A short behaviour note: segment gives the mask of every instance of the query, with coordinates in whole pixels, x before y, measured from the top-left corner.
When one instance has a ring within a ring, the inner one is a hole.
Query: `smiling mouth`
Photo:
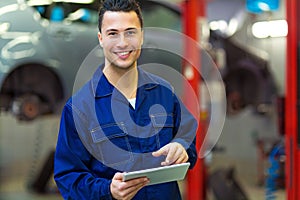
[[[129,57],[129,55],[134,51],[124,51],[122,52],[116,52],[116,53],[120,58],[124,59],[128,57]]]

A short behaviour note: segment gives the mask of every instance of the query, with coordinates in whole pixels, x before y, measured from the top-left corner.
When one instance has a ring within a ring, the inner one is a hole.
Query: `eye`
[[[131,36],[138,34],[137,33],[137,31],[135,30],[129,30],[125,32],[126,35]]]
[[[108,36],[114,36],[118,34],[117,32],[110,32],[109,31]]]
[[[132,31],[128,31],[128,34],[136,34],[136,31],[130,30]]]

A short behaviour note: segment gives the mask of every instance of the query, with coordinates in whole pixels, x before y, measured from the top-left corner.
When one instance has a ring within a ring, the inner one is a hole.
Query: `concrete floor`
[[[55,188],[55,183],[51,178],[50,183],[50,192],[45,195],[37,194],[29,191],[27,187],[28,183],[35,177],[47,155],[55,146],[59,121],[59,117],[50,117],[42,118],[32,123],[20,123],[11,116],[9,115],[1,115],[0,120],[0,200],[63,200]],[[214,155],[209,165],[209,170],[213,171],[219,168],[230,166],[234,166],[236,170],[236,178],[246,193],[250,200],[261,200],[265,199],[265,191],[263,186],[257,186],[257,160],[252,156],[243,156],[236,156],[226,153],[219,153]],[[285,200],[285,190],[281,190],[276,193],[278,200]],[[214,200],[213,196],[208,189],[208,200]],[[180,183],[182,192],[184,195],[184,181]],[[224,142],[220,141],[224,146]]]
[[[20,179],[22,180],[15,178],[17,179],[11,179],[4,182],[1,182],[0,199],[3,200],[63,200],[63,199],[58,192],[57,194],[55,191],[47,193],[48,194],[38,194],[30,192],[29,192],[24,184],[24,180]],[[265,192],[263,187],[258,187],[251,185],[245,181],[243,181],[239,180],[249,199],[250,200],[265,200]],[[284,190],[279,190],[281,191],[276,192],[276,199],[279,200],[285,200],[285,194]],[[207,191],[207,200],[214,200],[214,198],[210,191]],[[182,190],[182,194],[184,194],[184,182],[180,182],[181,190]]]

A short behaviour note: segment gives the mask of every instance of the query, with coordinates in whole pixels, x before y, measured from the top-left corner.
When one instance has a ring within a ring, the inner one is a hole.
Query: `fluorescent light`
[[[286,21],[287,20],[274,20],[272,21],[265,21],[257,22],[252,25],[252,34],[257,38],[278,37],[283,37],[287,36],[288,32],[288,25]]]
[[[53,0],[53,2],[64,2],[73,3],[86,4],[90,4],[95,0]]]
[[[38,6],[49,5],[53,3],[51,2],[64,2],[71,3],[86,4],[90,4],[95,0],[28,0],[27,4],[30,6]]]
[[[227,33],[228,36],[231,36],[237,31],[239,23],[237,19],[236,18],[232,18],[229,22]]]
[[[221,32],[225,32],[228,27],[228,25],[226,21],[224,20],[219,20],[217,21],[211,21],[209,24],[211,30],[220,30]]]
[[[286,20],[279,20],[275,21],[271,21],[269,22],[270,34],[271,37],[283,37],[287,36],[288,32],[288,25]]]
[[[50,0],[30,0],[26,3],[30,6],[38,6],[49,5],[53,2]]]
[[[219,26],[217,21],[211,21],[209,24],[211,30],[215,31],[219,29]]]
[[[268,22],[264,21],[266,22],[257,22],[252,25],[252,34],[257,38],[265,38],[269,37],[269,31],[267,27],[268,26]]]

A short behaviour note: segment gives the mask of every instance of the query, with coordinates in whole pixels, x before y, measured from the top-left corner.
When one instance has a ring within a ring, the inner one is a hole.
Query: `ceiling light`
[[[257,22],[252,25],[252,34],[257,38],[280,37],[284,37],[287,36],[288,32],[288,25],[286,21],[287,20],[274,20],[272,21],[265,21]]]

